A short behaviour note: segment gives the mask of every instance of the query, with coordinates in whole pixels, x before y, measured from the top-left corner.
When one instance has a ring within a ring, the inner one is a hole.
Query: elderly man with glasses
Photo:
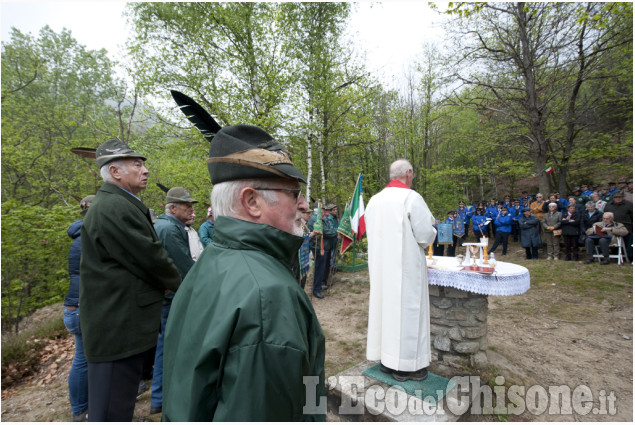
[[[299,186],[307,180],[295,167],[284,147],[260,128],[247,125],[235,125],[220,129],[211,139],[208,163],[212,183],[211,202],[215,217],[214,239],[191,269],[174,298],[166,329],[164,361],[163,421],[282,421],[325,420],[326,408],[320,397],[325,396],[324,370],[325,344],[324,336],[310,300],[293,275],[292,265],[303,242],[302,213],[309,208]]]

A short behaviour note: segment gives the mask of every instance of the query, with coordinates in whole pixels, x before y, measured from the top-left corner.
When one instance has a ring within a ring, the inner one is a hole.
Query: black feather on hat
[[[171,90],[172,95],[176,102],[187,117],[210,143],[209,157],[207,161],[212,184],[233,180],[257,178],[278,177],[295,180],[306,183],[305,176],[295,168],[288,151],[268,133],[257,127],[249,125],[234,125],[221,128],[208,112],[189,97],[175,90]]]
[[[220,131],[221,127],[205,109],[192,99],[186,95],[176,90],[171,90],[172,96],[181,110],[186,116],[210,143],[214,136],[214,135]]]
[[[171,189],[165,186],[160,183],[156,183],[159,188],[166,193]]]

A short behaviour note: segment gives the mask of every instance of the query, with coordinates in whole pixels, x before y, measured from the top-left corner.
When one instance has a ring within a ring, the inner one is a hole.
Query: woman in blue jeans
[[[69,395],[74,422],[86,420],[88,405],[88,395],[87,362],[85,358],[80,323],[79,296],[79,283],[81,248],[81,234],[82,219],[71,224],[66,232],[73,239],[68,256],[69,263],[70,285],[64,301],[64,324],[68,331],[74,335],[75,345],[75,354],[69,376]],[[82,210],[80,214],[85,215],[95,195],[89,195],[81,200],[80,205]]]
[[[75,354],[69,376],[68,380],[69,388],[69,394],[73,417],[74,422],[86,420],[86,416],[88,405],[88,396],[87,363],[84,354],[83,344],[80,323],[79,309],[71,306],[64,306],[64,324],[69,332],[74,335],[75,345]]]

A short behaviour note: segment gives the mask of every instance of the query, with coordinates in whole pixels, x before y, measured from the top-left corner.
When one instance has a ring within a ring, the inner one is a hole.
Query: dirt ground
[[[608,401],[614,395],[615,414],[580,414],[574,411],[569,414],[550,414],[548,410],[538,416],[526,411],[520,415],[472,416],[469,420],[544,421],[633,421],[633,326],[632,265],[624,265],[630,269],[630,277],[625,282],[623,275],[614,283],[621,287],[609,297],[599,300],[560,282],[553,282],[548,279],[532,279],[532,288],[525,294],[507,297],[489,297],[488,371],[462,371],[462,375],[479,373],[492,379],[499,375],[505,379],[504,385],[540,386],[548,391],[549,387],[565,385],[572,389],[585,385],[591,389],[594,401],[591,407],[599,409],[609,408]],[[326,377],[334,375],[364,360],[369,292],[368,271],[353,273],[336,273],[324,299],[311,298],[309,277],[306,290],[312,300],[326,336]],[[25,381],[2,390],[1,421],[71,421],[67,390],[67,378],[72,360],[73,342],[70,337],[49,343],[47,360],[36,375]],[[141,396],[135,411],[135,421],[160,421],[160,414],[150,416],[149,390]],[[44,308],[32,317],[33,322],[63,314],[61,305]],[[527,265],[523,258],[524,251],[512,246],[506,260]],[[617,264],[603,268],[598,265],[584,266],[580,263],[573,268],[595,267],[603,273],[612,273]],[[545,267],[558,267],[557,263],[538,260]],[[334,416],[329,415],[327,420],[337,420]]]

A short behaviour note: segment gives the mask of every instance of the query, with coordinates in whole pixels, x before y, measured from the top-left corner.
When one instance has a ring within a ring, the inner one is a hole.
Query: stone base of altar
[[[431,331],[432,361],[454,368],[460,369],[465,366],[480,368],[487,366],[487,332],[488,296],[474,293],[450,287],[430,285],[429,290]]]
[[[421,399],[406,393],[397,385],[392,386],[364,375],[363,372],[378,362],[364,361],[334,376],[329,377],[327,381],[327,421],[384,422],[453,422],[469,419],[471,404],[480,395],[477,393],[473,395],[466,391],[466,387],[455,386],[437,401],[428,397]],[[432,364],[430,369],[435,369]]]

